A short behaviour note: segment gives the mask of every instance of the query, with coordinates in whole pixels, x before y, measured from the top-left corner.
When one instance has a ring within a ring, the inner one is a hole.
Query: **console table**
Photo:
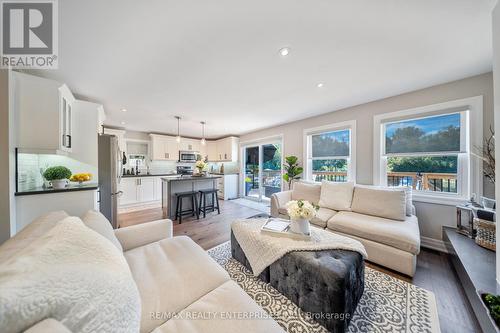
[[[459,278],[468,299],[481,327],[484,332],[498,332],[487,311],[481,299],[480,293],[487,293],[498,294],[496,279],[496,253],[475,244],[474,240],[461,234],[457,233],[455,228],[445,226],[442,231],[445,244],[450,255],[451,260]]]

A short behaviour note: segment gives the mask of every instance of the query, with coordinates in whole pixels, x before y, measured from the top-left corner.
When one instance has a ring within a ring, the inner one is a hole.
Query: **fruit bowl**
[[[82,186],[84,182],[89,181],[92,179],[92,174],[88,173],[77,173],[79,174],[74,174],[71,176],[70,181],[74,182],[78,182],[79,186]]]

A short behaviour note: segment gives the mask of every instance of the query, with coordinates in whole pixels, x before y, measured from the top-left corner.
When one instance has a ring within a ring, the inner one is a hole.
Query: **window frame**
[[[304,172],[304,178],[308,181],[313,181],[312,176],[312,136],[315,135],[336,131],[349,130],[350,133],[349,138],[349,156],[340,156],[335,158],[340,159],[347,159],[347,181],[354,182],[356,181],[356,120],[349,120],[349,121],[334,123],[317,127],[305,129],[303,131],[303,140],[304,146],[303,150]],[[320,159],[335,159],[326,157]]]
[[[422,191],[414,191],[413,198],[416,201],[450,205],[455,205],[469,199],[473,193],[478,197],[482,195],[483,186],[482,165],[480,158],[475,157],[473,153],[474,147],[481,147],[483,139],[483,95],[431,105],[399,111],[386,113],[374,116],[374,142],[373,179],[375,185],[387,186],[387,156],[385,152],[385,124],[399,121],[432,116],[456,113],[461,112],[461,152],[450,154],[458,156],[457,177],[457,193]],[[429,153],[414,153],[413,156],[422,156],[429,155]],[[436,153],[435,156],[450,155],[449,153]],[[406,154],[389,154],[393,156],[398,156]]]

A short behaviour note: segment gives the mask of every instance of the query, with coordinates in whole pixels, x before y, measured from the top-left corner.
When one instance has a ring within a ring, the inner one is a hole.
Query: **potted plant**
[[[489,312],[490,317],[498,329],[499,326],[500,328],[500,296],[491,294],[489,293],[485,293],[481,294],[481,296],[482,301],[483,299],[484,304]]]
[[[63,166],[55,166],[47,168],[43,174],[43,177],[48,180],[54,189],[61,189],[65,188],[68,183],[72,173],[69,169]]]
[[[310,220],[316,216],[317,211],[319,207],[310,203],[310,202],[302,200],[293,200],[286,203],[287,212],[290,217],[291,221],[290,227],[290,231],[296,233],[310,235]]]
[[[292,187],[292,184],[293,180],[297,180],[301,178],[300,176],[303,172],[303,168],[299,166],[297,157],[292,155],[293,156],[289,156],[285,157],[285,162],[286,162],[284,166],[285,172],[285,174],[283,174],[283,179],[288,183],[288,187],[291,191]]]
[[[248,196],[248,194],[250,191],[252,187],[252,181],[250,177],[246,177],[245,180],[245,196]]]

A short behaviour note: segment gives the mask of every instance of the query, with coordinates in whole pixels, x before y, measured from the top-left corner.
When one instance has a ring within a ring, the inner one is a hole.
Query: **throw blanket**
[[[236,239],[243,250],[252,268],[254,276],[258,276],[270,265],[288,253],[294,251],[312,251],[338,249],[354,251],[360,253],[366,260],[367,256],[364,246],[359,241],[346,237],[338,235],[328,231],[311,227],[311,240],[301,240],[284,237],[270,235],[269,233],[262,233],[260,229],[268,219],[247,219],[245,220],[238,220],[232,223],[231,228]]]
[[[124,256],[110,241],[85,226],[79,218],[67,217],[59,222],[52,228],[39,236],[9,259],[0,263],[0,333],[21,332],[47,318],[52,318],[60,322],[72,332],[139,332],[141,305],[138,291]],[[10,242],[12,246],[16,241],[15,237]]]

